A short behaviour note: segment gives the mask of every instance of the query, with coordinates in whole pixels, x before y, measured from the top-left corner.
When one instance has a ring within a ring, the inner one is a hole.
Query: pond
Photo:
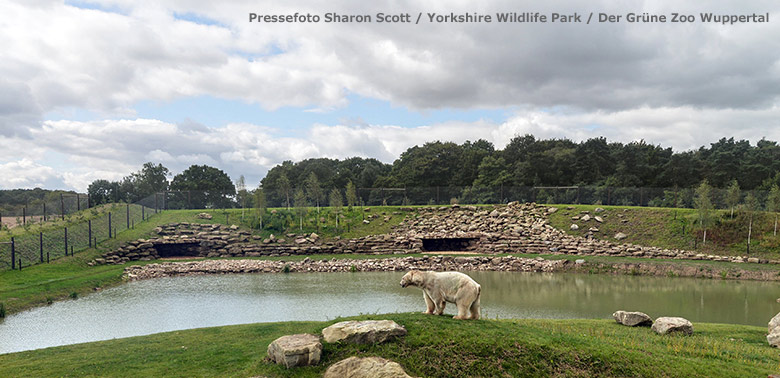
[[[329,320],[339,316],[424,311],[425,306],[420,289],[399,287],[401,272],[379,272],[375,273],[316,273],[219,275],[166,278],[133,282],[73,300],[64,301],[10,316],[0,322],[0,354],[62,345],[186,329],[247,323],[298,320]],[[769,282],[708,280],[685,278],[506,272],[468,272],[482,287],[482,314],[484,318],[610,318],[614,310],[642,311],[654,318],[662,316],[682,316],[694,322],[730,323],[763,326],[780,310],[778,284]],[[455,305],[448,304],[446,313],[456,314]]]

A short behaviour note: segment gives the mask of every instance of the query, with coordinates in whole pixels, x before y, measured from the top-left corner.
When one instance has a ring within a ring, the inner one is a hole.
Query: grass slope
[[[600,229],[593,235],[597,238],[620,243],[622,242],[663,248],[693,250],[707,254],[747,256],[748,216],[743,212],[737,211],[732,219],[729,211],[719,209],[713,213],[714,223],[708,230],[706,244],[702,245],[702,232],[698,228],[696,209],[631,207],[584,205],[551,205],[560,209],[549,217],[551,225],[572,235],[585,236],[591,226]],[[773,259],[780,259],[780,236],[773,235],[774,215],[767,213],[755,213],[749,256]],[[575,216],[583,217],[585,211],[592,217],[599,214],[605,222],[600,223],[592,219],[586,222],[571,219]],[[626,234],[627,238],[620,241],[615,240],[613,236],[619,232]],[[570,230],[571,223],[578,224],[579,230]],[[601,213],[594,213],[598,206],[606,210]]]
[[[0,376],[64,376],[104,377],[117,376],[175,376],[179,377],[246,376],[317,377],[331,364],[350,356],[379,356],[399,362],[410,375],[426,377],[605,376],[623,377],[634,376],[671,377],[765,376],[778,370],[777,351],[766,344],[765,329],[759,327],[696,323],[694,336],[660,336],[645,328],[631,328],[618,325],[610,320],[550,320],[538,319],[459,321],[450,318],[416,314],[389,314],[354,317],[348,319],[391,319],[406,327],[409,333],[404,339],[379,345],[361,345],[325,344],[320,366],[287,370],[263,361],[267,345],[276,338],[286,334],[309,332],[315,334],[336,321],[320,322],[290,322],[242,325],[190,330],[0,355]]]

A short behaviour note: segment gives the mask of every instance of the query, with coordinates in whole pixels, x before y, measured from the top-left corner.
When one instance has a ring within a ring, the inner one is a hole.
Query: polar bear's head
[[[404,288],[410,285],[415,286],[422,286],[423,282],[423,273],[417,270],[412,270],[405,274],[402,278],[400,284]]]

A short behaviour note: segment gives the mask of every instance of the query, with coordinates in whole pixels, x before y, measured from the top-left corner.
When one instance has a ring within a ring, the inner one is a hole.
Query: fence
[[[87,212],[69,216],[62,227],[47,229],[37,232],[30,232],[0,241],[0,270],[19,269],[35,264],[44,263],[86,249],[110,238],[115,237],[117,233],[134,227],[136,223],[142,222],[154,213],[156,209],[137,204],[113,204],[103,208],[104,213],[100,213],[94,208],[95,214]],[[87,220],[92,215],[98,215]]]
[[[58,218],[63,219],[69,214],[72,214],[91,207],[90,196],[81,194],[67,194],[61,193],[58,199],[46,201],[39,200],[33,201],[24,205],[0,207],[0,223],[10,227],[18,225],[25,225],[31,223],[39,223]]]

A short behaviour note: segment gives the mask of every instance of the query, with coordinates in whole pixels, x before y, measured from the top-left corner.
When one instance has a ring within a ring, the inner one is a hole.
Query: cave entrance
[[[479,238],[422,238],[423,245],[422,248],[425,251],[466,251],[471,250],[475,242]]]
[[[167,243],[155,244],[155,248],[157,251],[160,258],[181,257],[196,257],[200,256],[200,244],[196,242],[191,243]]]

